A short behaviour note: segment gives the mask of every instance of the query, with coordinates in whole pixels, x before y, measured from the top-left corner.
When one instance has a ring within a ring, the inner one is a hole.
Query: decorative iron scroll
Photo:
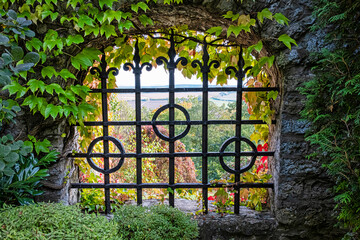
[[[103,126],[103,136],[94,139],[89,146],[87,153],[80,153],[72,154],[71,157],[79,157],[86,158],[89,164],[94,170],[104,174],[104,183],[72,183],[71,188],[103,188],[105,192],[105,201],[106,213],[110,213],[110,188],[133,188],[137,190],[137,203],[142,205],[142,188],[161,188],[165,189],[190,188],[202,189],[202,202],[206,214],[208,210],[208,189],[226,187],[224,184],[210,184],[208,178],[208,157],[219,157],[219,161],[224,170],[235,175],[235,182],[240,182],[240,175],[253,167],[257,156],[273,156],[275,152],[258,152],[254,143],[241,135],[241,127],[245,124],[267,124],[259,120],[242,120],[242,96],[243,92],[277,91],[278,89],[273,87],[263,88],[258,87],[250,88],[243,88],[242,81],[250,67],[244,69],[244,61],[241,48],[237,67],[230,66],[225,69],[225,74],[230,75],[233,71],[237,80],[237,87],[208,87],[208,81],[210,68],[220,68],[220,63],[215,60],[211,61],[207,50],[208,44],[205,40],[202,45],[203,51],[202,61],[196,60],[190,63],[193,68],[199,67],[202,74],[203,87],[199,88],[175,88],[175,69],[179,63],[186,67],[188,63],[186,58],[176,58],[174,35],[172,32],[169,39],[170,45],[168,52],[168,59],[164,57],[158,57],[155,62],[159,65],[166,64],[169,74],[169,88],[141,88],[141,75],[144,68],[148,71],[152,71],[152,65],[148,63],[140,63],[138,40],[135,44],[133,63],[125,63],[123,68],[126,72],[132,70],[135,78],[135,89],[107,89],[107,80],[111,72],[115,76],[120,72],[115,68],[107,68],[104,54],[101,59],[100,68],[95,67],[90,70],[90,74],[98,74],[101,81],[101,89],[93,89],[90,93],[102,93],[102,122],[84,122],[84,126]],[[208,113],[209,91],[223,92],[236,91],[236,120],[208,120]],[[135,108],[136,114],[135,121],[109,121],[107,93],[135,93]],[[175,157],[202,157],[202,183],[175,183]],[[142,159],[151,157],[158,158],[169,158],[169,183],[142,183]],[[169,103],[161,107],[155,112],[151,121],[142,121],[141,114],[141,96],[142,92],[169,92]],[[202,121],[193,121],[185,108],[175,103],[175,92],[202,92],[203,103],[202,108]],[[169,142],[169,153],[142,153],[141,144],[141,127],[145,125],[152,125],[155,133],[160,138]],[[235,124],[235,135],[224,142],[218,152],[208,152],[208,126],[215,124]],[[175,141],[184,137],[188,134],[192,125],[202,125],[202,152],[175,152]],[[119,140],[109,135],[109,127],[113,125],[123,126],[128,125],[136,125],[136,153],[126,153],[122,144]],[[136,158],[136,183],[110,183],[110,174],[120,170],[126,158]],[[273,188],[273,183],[241,183],[234,186],[236,190],[234,198],[234,212],[238,215],[240,208],[240,188]],[[224,161],[225,156],[235,156],[235,168],[231,169]],[[169,109],[169,121],[157,121],[158,114]],[[93,148],[98,141],[103,141],[103,153],[92,153]],[[158,129],[157,124],[169,125],[169,136],[165,136]],[[185,115],[186,121],[175,121],[175,109],[179,110]],[[251,156],[251,161],[245,166],[241,168],[240,161],[241,156]],[[93,157],[104,158],[104,169],[97,166],[92,159]],[[186,125],[185,131],[175,136],[175,125]],[[109,153],[109,142],[112,142],[119,149],[120,153]],[[241,152],[241,146],[242,141],[251,147],[252,152]],[[109,158],[121,158],[115,167],[110,168]],[[169,191],[169,205],[174,206],[174,191]],[[231,143],[235,143],[235,152],[224,152]]]

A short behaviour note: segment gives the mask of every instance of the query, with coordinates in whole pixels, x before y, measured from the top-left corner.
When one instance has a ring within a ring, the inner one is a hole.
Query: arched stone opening
[[[280,96],[275,104],[277,125],[271,128],[271,147],[276,153],[271,165],[275,186],[272,198],[272,211],[277,221],[277,229],[267,235],[283,239],[323,239],[325,235],[331,235],[332,221],[328,221],[333,205],[330,190],[331,186],[326,175],[318,163],[307,160],[305,156],[310,152],[309,146],[304,142],[304,133],[308,126],[306,122],[301,121],[299,113],[302,107],[303,98],[296,90],[304,80],[311,78],[312,60],[309,53],[321,46],[323,33],[319,32],[311,32],[307,29],[313,22],[311,15],[311,2],[304,0],[289,4],[285,1],[248,1],[240,10],[237,1],[218,0],[210,1],[187,1],[181,6],[154,6],[150,14],[156,23],[155,28],[170,27],[179,24],[188,24],[190,29],[202,31],[213,26],[228,26],[229,22],[223,19],[221,15],[228,11],[251,13],[267,7],[271,10],[282,12],[289,17],[291,23],[289,27],[285,27],[269,22],[258,28],[252,35],[240,36],[236,39],[231,39],[247,47],[259,39],[263,40],[265,48],[262,54],[276,54],[277,66],[269,70],[273,85],[281,88]],[[61,160],[50,169],[49,181],[44,184],[46,192],[43,198],[55,201],[62,200],[66,202],[74,202],[69,193],[69,181],[65,178],[70,177],[71,181],[76,179],[76,174],[72,176],[73,170],[72,162],[66,156],[74,149],[76,133],[63,119],[54,122],[49,119],[44,121],[38,116],[25,113],[20,118],[17,126],[8,130],[20,136],[30,134],[36,135],[39,139],[47,137],[61,154]],[[280,45],[275,39],[285,31],[298,42],[299,47],[289,50],[285,47]],[[93,39],[88,38],[82,47],[100,47],[112,45],[113,39],[107,39],[103,38]],[[71,70],[70,57],[53,60],[59,65],[67,66]],[[80,82],[85,76],[87,72],[78,72],[72,69]],[[39,24],[38,28],[47,28],[46,24]],[[234,230],[232,234],[248,235],[242,232],[238,233]],[[75,53],[81,49],[68,49]],[[60,137],[65,132],[67,137]]]

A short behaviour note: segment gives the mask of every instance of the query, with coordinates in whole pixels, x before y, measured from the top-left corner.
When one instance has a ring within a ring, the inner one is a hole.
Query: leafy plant
[[[48,152],[46,155],[38,160],[32,153],[32,142],[15,141],[11,135],[1,137],[0,150],[0,175],[0,189],[2,193],[0,197],[0,207],[4,204],[27,204],[35,202],[32,198],[43,193],[44,192],[38,189],[41,187],[40,181],[44,179],[48,176],[47,169],[43,167],[47,167],[50,163],[56,160],[57,156],[57,152],[48,150],[48,148],[44,148],[42,152]]]
[[[313,55],[318,59],[317,65],[313,70],[316,76],[304,85],[300,90],[307,98],[306,106],[302,113],[304,117],[312,123],[306,139],[317,149],[310,157],[312,159],[320,159],[326,169],[336,184],[334,188],[336,205],[336,213],[339,224],[349,230],[343,239],[358,239],[360,235],[360,158],[360,101],[359,97],[360,93],[359,81],[360,77],[360,65],[359,44],[360,26],[356,24],[359,20],[360,2],[339,0],[333,1],[321,0],[316,2],[314,14],[317,18],[317,22],[312,29],[324,28],[330,31],[326,39],[325,43],[332,46]]]
[[[84,214],[77,206],[65,206],[62,204],[41,203],[24,206],[13,207],[7,206],[0,210],[0,238],[6,240],[14,239],[18,240],[39,239],[73,239],[77,240],[90,239],[123,239],[121,235],[120,231],[117,237],[118,231],[117,224],[113,221],[108,221],[105,217],[92,214]]]
[[[177,239],[195,239],[198,235],[197,222],[179,210],[165,205],[160,205],[149,207],[123,205],[116,209],[114,215],[114,221],[119,224],[119,232],[122,233],[124,238],[138,240],[146,240]]]

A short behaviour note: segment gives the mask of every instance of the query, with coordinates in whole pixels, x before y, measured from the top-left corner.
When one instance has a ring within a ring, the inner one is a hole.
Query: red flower
[[[266,151],[268,151],[268,143],[265,143],[263,146],[263,150]]]
[[[263,163],[265,163],[266,160],[267,162],[268,157],[267,156],[263,156],[260,161]]]
[[[262,151],[263,148],[261,144],[260,143],[257,147],[257,151]]]
[[[210,196],[209,195],[208,200],[213,201],[216,199],[212,196]]]

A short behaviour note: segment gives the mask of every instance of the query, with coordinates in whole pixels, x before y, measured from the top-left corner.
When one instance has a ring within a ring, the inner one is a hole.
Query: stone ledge
[[[271,239],[275,234],[278,224],[275,218],[267,211],[260,212],[241,206],[239,215],[231,214],[225,214],[215,213],[215,207],[211,204],[209,204],[209,214],[203,215],[195,215],[195,212],[202,208],[197,201],[182,199],[175,199],[175,207],[184,212],[189,213],[194,215],[194,219],[198,221],[200,233],[200,239],[209,240],[223,240],[227,239],[242,240],[264,240]],[[162,203],[156,199],[147,199],[149,200],[144,200],[142,205],[146,207]],[[136,204],[136,201],[129,201],[125,204]],[[168,204],[168,200],[165,200],[163,204]]]
[[[245,240],[249,239],[254,240],[264,240],[271,239],[275,232],[278,224],[274,217],[268,212],[261,212],[255,211],[245,207],[241,206],[239,215],[229,214],[224,215],[217,213],[210,213],[207,215],[198,216],[195,218],[199,221],[200,235],[200,239],[213,240],[233,239],[240,240]]]

